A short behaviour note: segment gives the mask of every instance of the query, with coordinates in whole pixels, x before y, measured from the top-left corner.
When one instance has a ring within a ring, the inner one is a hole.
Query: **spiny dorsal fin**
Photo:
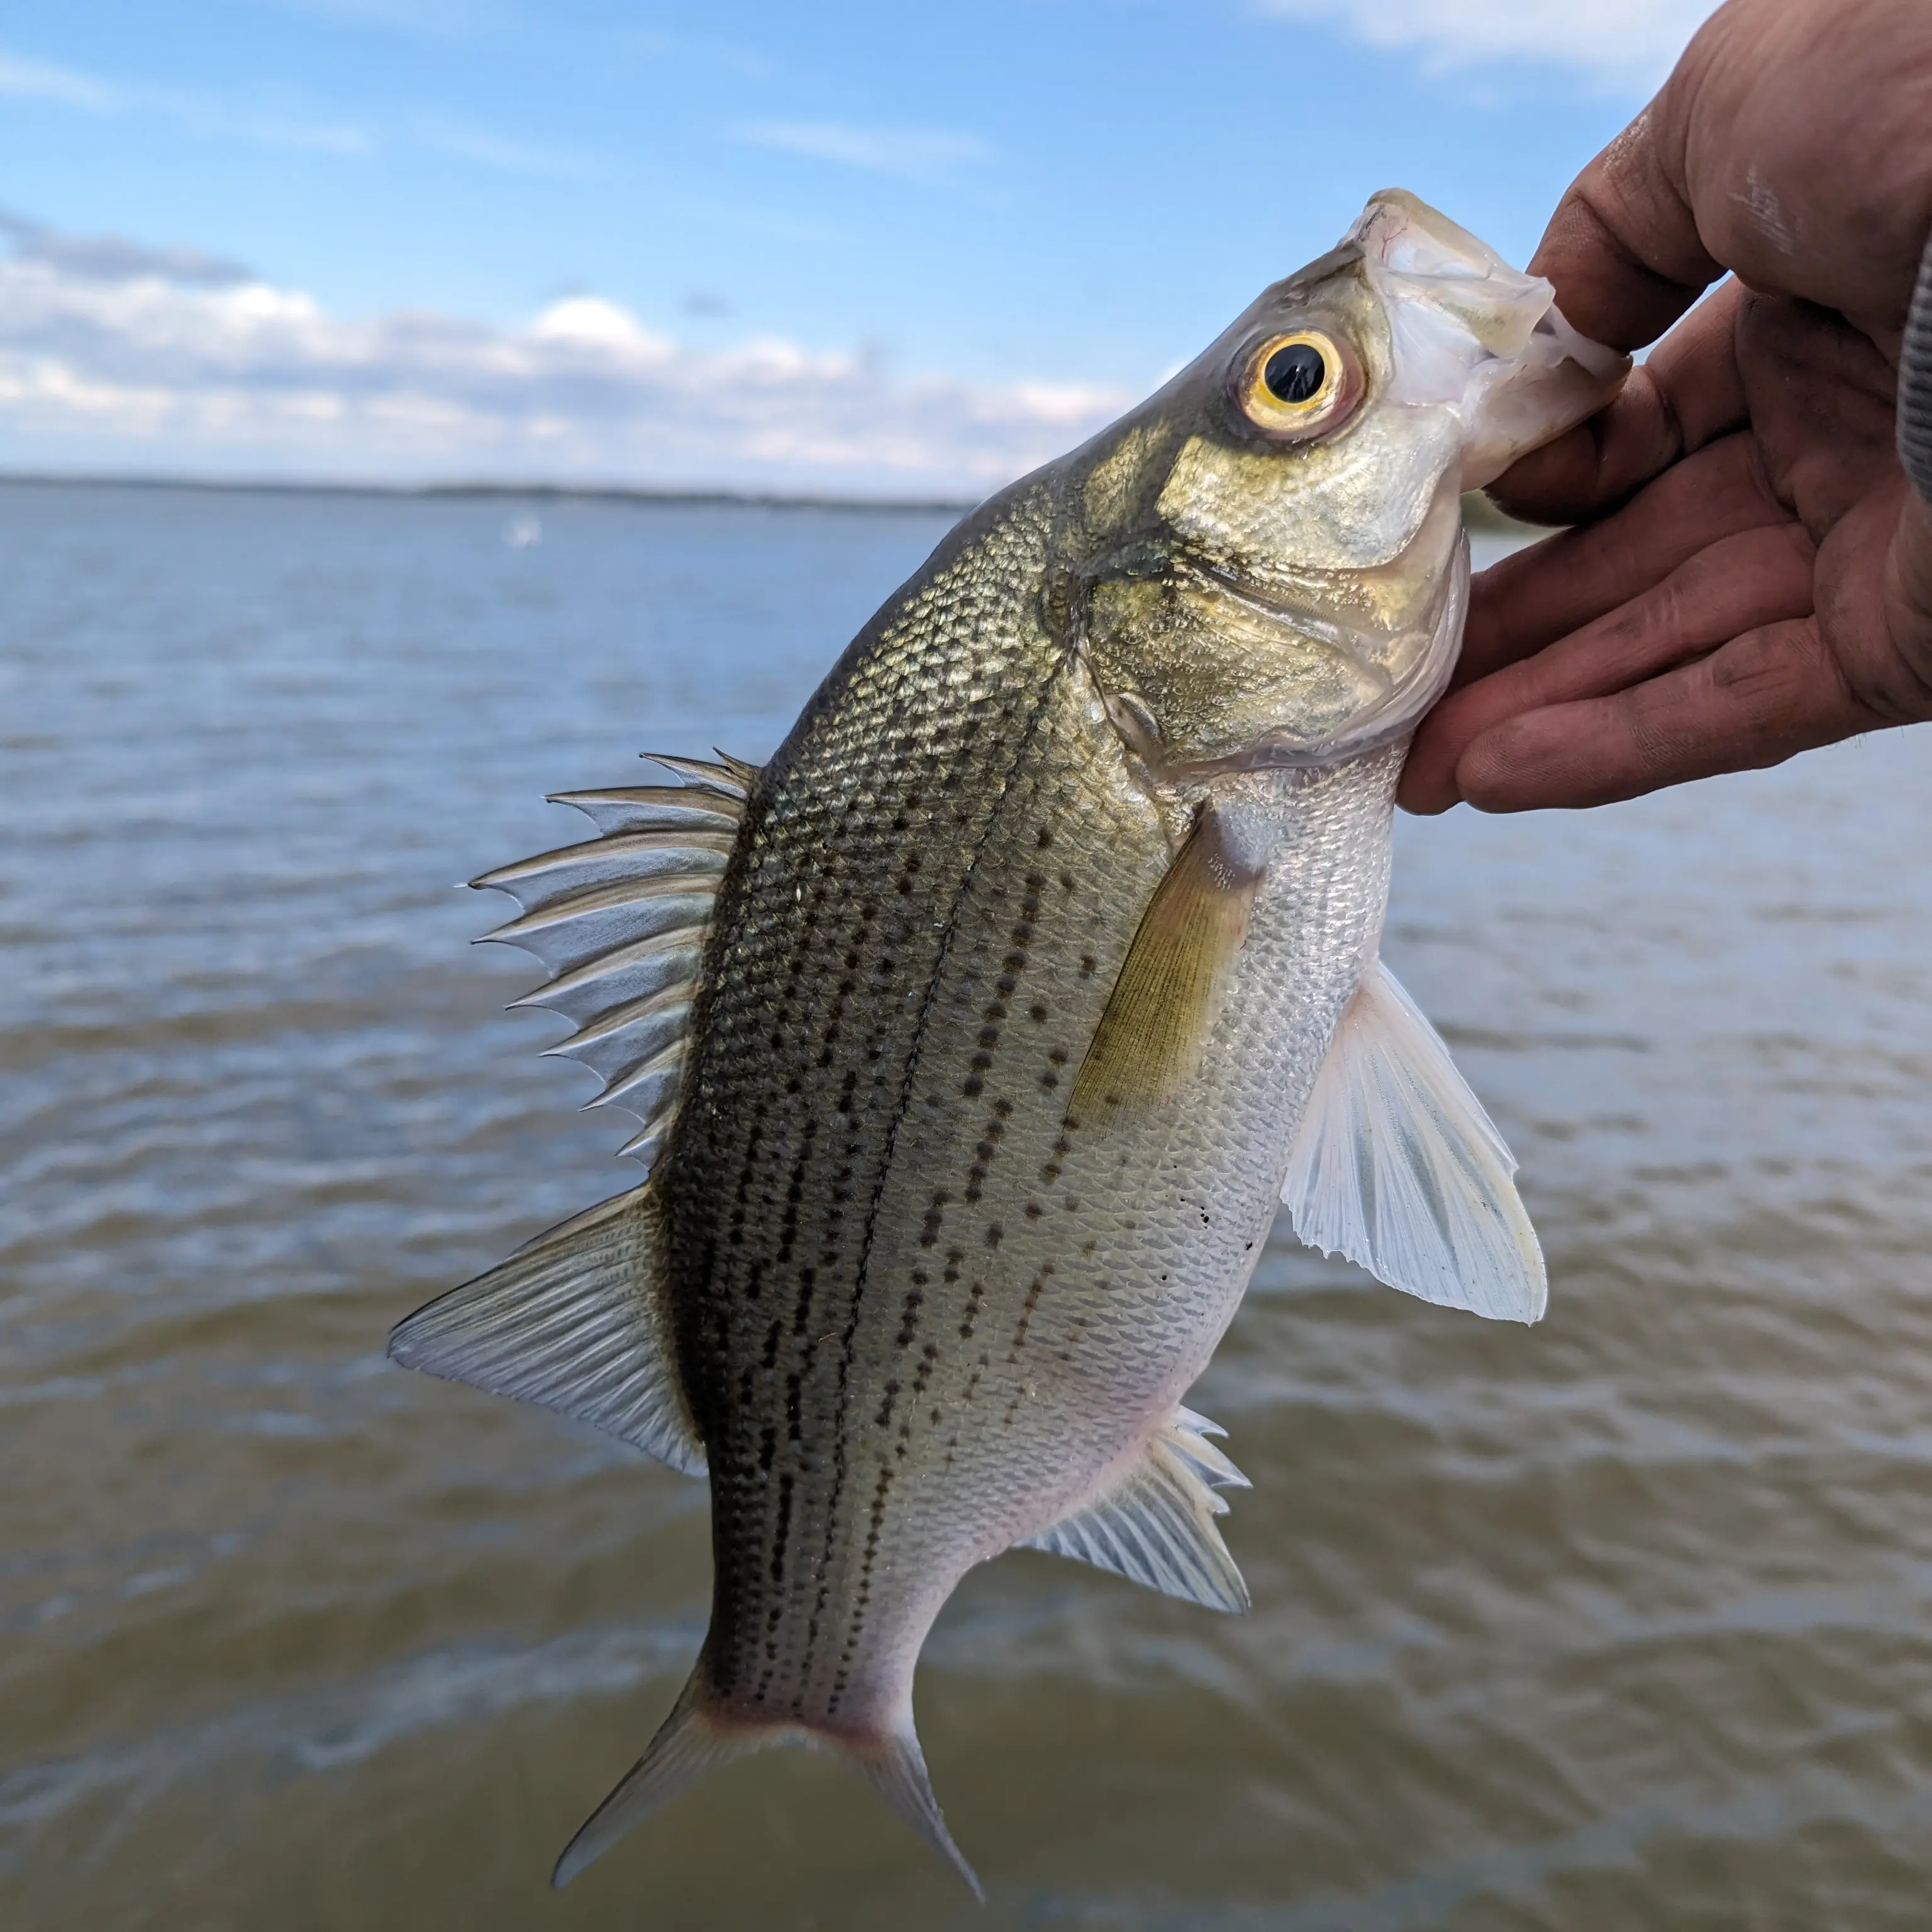
[[[1226,1433],[1208,1420],[1181,1408],[1154,1438],[1127,1479],[1062,1521],[1023,1540],[1022,1546],[1083,1560],[1171,1595],[1223,1611],[1244,1612],[1250,1606],[1246,1588],[1214,1520],[1228,1509],[1217,1489],[1248,1486],[1246,1479],[1208,1437]]]
[[[532,1401],[608,1430],[686,1474],[704,1474],[706,1459],[678,1376],[662,1286],[656,1221],[646,1183],[551,1228],[488,1273],[432,1301],[397,1325],[388,1352],[399,1364],[494,1393]]]
[[[619,1105],[639,1118],[640,1129],[620,1150],[650,1164],[672,1125],[685,1058],[685,1034],[698,988],[704,948],[716,893],[728,865],[757,768],[732,759],[722,763],[658,757],[683,783],[554,794],[592,820],[598,836],[486,873],[470,883],[514,897],[522,915],[485,938],[532,951],[553,973],[550,983],[514,1004],[560,1012],[577,1030],[548,1052],[587,1065],[605,1084],[592,1106]]]
[[[591,818],[602,835],[642,830],[665,830],[682,826],[733,831],[742,816],[742,803],[698,785],[614,788],[550,794],[548,802],[568,804]]]
[[[690,787],[713,791],[722,796],[741,800],[748,799],[760,768],[718,752],[718,763],[656,753],[642,754],[646,759],[676,773]]]
[[[1381,962],[1372,964],[1337,1028],[1295,1142],[1282,1194],[1302,1241],[1355,1262],[1387,1284],[1431,1302],[1497,1318],[1534,1322],[1545,1312],[1547,1278],[1538,1241],[1512,1180],[1516,1164],[1492,1122],[1452,1063],[1444,1043]]]
[[[715,754],[724,771],[739,784],[742,795],[748,797],[762,769],[758,766],[740,759],[714,747]]]
[[[1076,1081],[1070,1112],[1096,1125],[1136,1114],[1175,1094],[1198,1070],[1209,1034],[1223,1004],[1254,898],[1266,872],[1266,846],[1236,813],[1212,805],[1202,810],[1188,838],[1157,886],[1138,927]]]
[[[596,838],[552,850],[491,871],[470,882],[474,888],[498,890],[513,896],[526,913],[538,912],[580,892],[628,880],[723,874],[736,838],[736,825],[715,830],[680,826],[646,830],[607,831]]]

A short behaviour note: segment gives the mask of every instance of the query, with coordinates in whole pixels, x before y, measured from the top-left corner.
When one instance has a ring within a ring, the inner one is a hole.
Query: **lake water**
[[[466,946],[505,907],[454,882],[576,834],[545,790],[638,780],[640,749],[765,754],[842,642],[942,532],[932,514],[12,487],[0,502],[0,1924],[38,1928],[866,1928],[1031,1927],[1304,1932],[1923,1930],[1932,1913],[1932,769],[1917,732],[1592,814],[1402,825],[1387,950],[1513,1142],[1551,1263],[1550,1316],[1529,1332],[1429,1309],[1277,1239],[1199,1396],[1252,1480],[1226,1525],[1256,1607],[1223,1618],[1046,1556],[1012,1555],[968,1577],[930,1641],[918,1684],[922,1736],[950,1823],[989,1887],[986,1913],[855,1778],[830,1760],[781,1753],[716,1774],[556,1898],[550,1862],[668,1708],[704,1628],[708,1566],[704,1491],[585,1428],[388,1366],[382,1342],[398,1317],[634,1174],[608,1158],[624,1123],[577,1112],[590,1076],[536,1056],[556,1023],[500,1010],[532,977],[522,955]]]

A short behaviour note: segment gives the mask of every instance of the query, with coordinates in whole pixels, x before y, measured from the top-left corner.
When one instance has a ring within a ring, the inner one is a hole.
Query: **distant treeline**
[[[0,474],[0,484],[383,496],[409,499],[500,500],[542,502],[588,502],[824,511],[879,514],[965,514],[978,500],[962,497],[889,497],[824,494],[632,487],[616,485],[469,482],[394,484],[372,482],[17,472]],[[1471,529],[1486,534],[1533,536],[1538,529],[1506,515],[1483,493],[1472,490],[1462,498],[1466,520]]]

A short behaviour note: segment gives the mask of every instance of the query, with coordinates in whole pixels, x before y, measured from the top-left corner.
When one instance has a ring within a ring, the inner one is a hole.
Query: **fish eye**
[[[1262,367],[1262,380],[1265,387],[1278,401],[1291,405],[1304,405],[1315,401],[1330,380],[1328,358],[1316,344],[1304,340],[1290,342],[1274,350]]]
[[[1298,440],[1333,428],[1351,412],[1361,389],[1358,365],[1343,344],[1322,331],[1305,329],[1265,338],[1237,367],[1234,399],[1245,416],[1257,428]]]

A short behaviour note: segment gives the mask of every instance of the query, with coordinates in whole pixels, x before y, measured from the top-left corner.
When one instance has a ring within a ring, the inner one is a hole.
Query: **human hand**
[[[1558,209],[1532,267],[1553,280],[1564,314],[1587,334],[1627,349],[1652,340],[1727,269],[1736,275],[1669,332],[1605,412],[1516,466],[1492,492],[1505,508],[1536,520],[1580,522],[1478,577],[1458,681],[1418,733],[1400,794],[1411,810],[1440,812],[1461,799],[1492,811],[1600,803],[1718,772],[1767,764],[1855,733],[1932,716],[1932,518],[1906,484],[1893,446],[1898,346],[1932,214],[1932,16],[1922,0],[1730,0],[1703,28],[1654,102],[1577,180]]]

